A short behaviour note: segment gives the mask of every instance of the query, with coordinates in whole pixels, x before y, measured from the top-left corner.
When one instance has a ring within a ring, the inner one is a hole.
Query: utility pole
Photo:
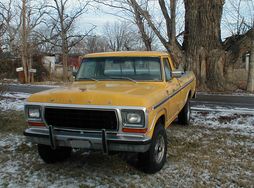
[[[254,92],[254,35],[252,38],[251,53],[250,57],[249,70],[248,78],[247,91],[252,92]]]

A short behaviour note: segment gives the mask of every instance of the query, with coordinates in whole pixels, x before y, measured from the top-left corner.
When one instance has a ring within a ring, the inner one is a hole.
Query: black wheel
[[[59,147],[54,150],[49,146],[45,145],[38,144],[38,152],[41,158],[42,158],[45,163],[52,163],[61,162],[65,160],[70,157],[72,149],[68,147]]]
[[[180,112],[178,116],[178,120],[180,124],[185,125],[189,125],[190,121],[190,112],[191,114],[190,108],[190,104],[189,99],[188,99],[185,105],[181,111]]]
[[[147,173],[152,174],[158,172],[163,166],[165,164],[167,151],[167,137],[166,132],[163,126],[164,125],[158,124],[155,129],[154,132],[151,145],[148,151],[144,153],[140,153],[138,157],[139,163],[139,165],[144,172]]]

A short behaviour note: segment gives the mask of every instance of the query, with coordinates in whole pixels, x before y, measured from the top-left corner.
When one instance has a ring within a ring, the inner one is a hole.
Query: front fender
[[[152,138],[154,130],[155,127],[159,119],[163,116],[166,118],[166,114],[165,116],[166,113],[167,115],[166,110],[164,107],[162,110],[161,108],[158,112],[156,111],[155,111],[150,114],[149,115],[149,126],[146,136],[150,137],[151,138]],[[166,128],[166,125],[163,126]]]

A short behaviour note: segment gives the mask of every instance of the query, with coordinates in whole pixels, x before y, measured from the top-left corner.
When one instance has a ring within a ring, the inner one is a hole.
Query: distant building
[[[224,41],[224,45],[228,53],[232,54],[231,58],[228,63],[227,67],[225,71],[227,76],[226,79],[230,82],[234,83],[239,88],[245,90],[247,86],[248,75],[250,58],[250,53],[252,37],[251,37],[254,31],[253,28],[246,33],[242,35],[238,35],[229,37]]]
[[[47,54],[42,56],[42,62],[44,67],[50,72],[51,76],[61,77],[63,75],[63,71],[62,56],[59,54]],[[77,71],[80,65],[80,55],[78,54],[70,54],[68,57],[68,69],[70,73],[69,75],[72,75],[72,71]]]
[[[46,55],[42,56],[42,62],[45,68],[51,73],[53,73],[55,70],[56,60],[56,56],[54,55]]]

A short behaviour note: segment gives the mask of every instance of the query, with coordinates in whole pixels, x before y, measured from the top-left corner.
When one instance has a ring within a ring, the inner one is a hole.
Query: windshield
[[[80,68],[76,77],[76,80],[120,80],[120,79],[132,81],[162,81],[161,69],[160,58],[158,57],[101,57],[99,58],[88,58],[83,60],[81,64]]]

